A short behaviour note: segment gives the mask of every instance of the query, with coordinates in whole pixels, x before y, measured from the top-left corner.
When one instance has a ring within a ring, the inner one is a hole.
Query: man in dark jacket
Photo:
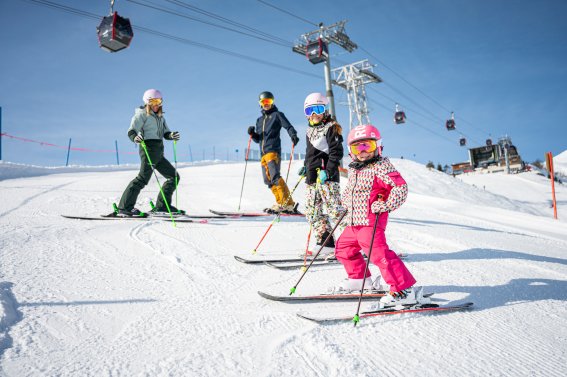
[[[296,131],[282,112],[280,112],[274,104],[274,97],[272,93],[266,91],[259,94],[259,100],[262,110],[262,116],[257,119],[255,128],[252,126],[248,128],[248,133],[256,143],[260,144],[262,172],[265,184],[271,189],[277,203],[270,208],[264,210],[271,213],[287,212],[285,213],[297,213],[297,206],[291,197],[289,189],[285,181],[280,175],[281,157],[281,145],[280,132],[282,127],[287,131],[294,146],[299,142]]]

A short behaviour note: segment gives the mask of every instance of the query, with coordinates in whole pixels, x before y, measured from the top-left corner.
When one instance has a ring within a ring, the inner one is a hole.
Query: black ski
[[[360,292],[338,293],[322,293],[314,295],[304,295],[293,296],[288,295],[284,296],[268,294],[268,293],[257,291],[260,296],[269,300],[289,303],[311,301],[311,302],[324,301],[357,301],[360,297]],[[385,295],[386,291],[369,290],[365,290],[362,296],[363,300],[379,299]],[[423,295],[423,297],[429,297],[433,296],[433,293],[428,293]]]
[[[436,313],[450,311],[456,311],[470,309],[474,306],[472,302],[467,302],[467,303],[452,305],[425,304],[406,307],[402,309],[388,308],[372,311],[362,312],[359,316],[360,319],[378,316],[392,315],[410,313]],[[296,313],[301,318],[320,323],[331,322],[353,321],[353,315],[324,316],[320,316],[303,313]]]
[[[358,300],[360,297],[360,293],[344,293],[340,294],[326,293],[316,295],[304,296],[282,296],[272,295],[264,292],[258,291],[258,293],[260,296],[269,300],[282,302],[315,301],[347,301]],[[386,292],[380,291],[371,291],[363,294],[363,300],[372,299],[378,299],[384,296]]]
[[[218,211],[209,209],[210,212],[216,215],[222,216],[235,217],[261,217],[276,216],[276,214],[272,214],[260,211],[256,212],[250,212],[228,211]],[[304,214],[297,214],[281,213],[280,216],[285,217],[304,217]]]
[[[267,265],[271,267],[284,270],[291,269],[295,269],[303,267],[305,261],[304,257],[280,258],[254,259],[249,259],[234,255],[234,258],[238,261],[242,263],[249,264],[262,264]],[[336,264],[340,262],[335,258],[330,258],[326,259],[322,258],[317,258],[313,265],[323,265]],[[407,258],[407,254],[400,253],[398,256],[403,259]],[[309,264],[313,258],[309,257],[306,260]]]
[[[171,218],[151,217],[143,217],[139,216],[135,217],[119,217],[115,215],[101,215],[98,217],[83,216],[61,215],[62,217],[71,219],[86,220],[134,220],[157,221],[167,221],[171,222],[172,220]],[[204,224],[208,222],[206,219],[200,220],[195,219],[179,218],[174,218],[175,222],[186,223],[199,223]]]
[[[240,257],[235,255],[234,258],[238,261],[242,263],[249,264],[255,264],[276,263],[303,262],[305,258],[283,258],[275,259],[277,258],[271,259],[248,259]],[[307,261],[311,262],[311,258],[308,258]],[[337,260],[333,258],[329,260]],[[323,259],[320,260],[323,261]]]
[[[304,263],[303,259],[301,259],[301,262],[297,262],[289,260],[276,262],[270,261],[264,261],[264,264],[270,267],[281,270],[288,270],[299,269],[309,264],[312,259],[307,259],[307,263]],[[319,258],[310,266],[313,267],[323,266],[336,265],[341,263],[335,258],[323,259]],[[406,259],[408,255],[404,254],[397,255],[402,259]]]

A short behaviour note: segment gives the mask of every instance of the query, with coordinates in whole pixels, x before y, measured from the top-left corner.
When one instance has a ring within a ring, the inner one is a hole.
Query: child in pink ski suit
[[[349,167],[347,188],[343,191],[342,200],[343,205],[348,211],[342,222],[347,225],[336,244],[336,257],[343,265],[349,278],[341,288],[349,290],[360,290],[365,274],[366,262],[359,250],[368,255],[372,236],[374,223],[378,222],[372,247],[371,260],[380,270],[383,279],[389,286],[389,293],[381,299],[381,304],[415,303],[415,292],[410,288],[417,282],[405,265],[394,251],[390,250],[386,241],[385,233],[389,212],[396,210],[405,202],[408,192],[407,183],[390,162],[388,158],[382,157],[381,137],[379,131],[373,125],[361,125],[352,129],[348,136],[349,152],[353,160]],[[372,288],[372,281],[368,270],[364,284],[366,290]]]

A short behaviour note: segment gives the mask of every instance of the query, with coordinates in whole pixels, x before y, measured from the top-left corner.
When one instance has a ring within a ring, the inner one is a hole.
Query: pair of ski
[[[242,217],[259,217],[276,216],[277,214],[275,213],[260,212],[260,211],[256,212],[230,211],[220,211],[209,209],[209,212],[218,216],[235,217],[237,218]],[[299,213],[283,213],[278,214],[282,217],[303,217],[306,215]]]
[[[233,257],[238,261],[247,264],[259,264],[266,265],[273,268],[281,270],[290,270],[299,269],[306,266],[312,261],[312,257],[302,258],[288,258],[256,259],[247,259],[237,256]],[[333,258],[319,258],[314,261],[311,267],[327,266],[341,264],[336,258],[332,257]],[[407,255],[401,253],[397,255],[402,259],[406,259]]]
[[[362,295],[359,293],[324,293],[315,295],[303,296],[282,296],[272,295],[264,292],[258,291],[260,296],[269,300],[288,303],[307,302],[347,301],[370,300],[378,300],[387,293],[383,291],[369,290],[365,290]],[[464,310],[472,308],[473,302],[466,302],[466,303],[451,305],[440,305],[432,303],[412,305],[399,307],[390,307],[362,312],[358,316],[359,319],[371,317],[401,314],[408,313],[433,313]],[[300,312],[296,315],[301,318],[320,323],[332,322],[351,321],[354,317],[347,315],[333,315],[323,316]],[[431,297],[434,293],[427,293],[423,297]]]
[[[241,212],[219,211],[209,210],[214,215],[198,215],[176,214],[172,216],[165,212],[154,214],[147,216],[141,216],[123,217],[117,216],[115,212],[106,215],[94,216],[61,215],[63,217],[71,219],[88,220],[142,220],[149,221],[153,220],[172,221],[183,223],[208,223],[208,220],[213,220],[217,219],[226,220],[253,217],[273,216],[274,215],[262,212]],[[304,216],[300,215],[282,214],[282,216]]]
[[[117,216],[114,212],[107,215],[93,216],[83,216],[65,215],[61,215],[62,217],[71,219],[86,220],[126,220],[130,221],[134,220],[143,221],[159,221],[170,222],[174,221],[181,223],[197,223],[204,224],[208,223],[208,219],[217,218],[224,219],[221,217],[207,217],[193,216],[183,215],[173,216],[173,220],[171,217],[159,216],[139,216],[125,217]]]

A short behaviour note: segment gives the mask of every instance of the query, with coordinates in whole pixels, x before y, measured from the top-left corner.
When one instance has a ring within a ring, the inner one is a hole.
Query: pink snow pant
[[[366,262],[359,250],[363,250],[366,255],[368,255],[372,236],[373,226],[347,226],[337,241],[335,254],[337,259],[342,263],[350,279],[363,279]],[[390,285],[390,291],[397,292],[408,288],[414,285],[416,281],[404,264],[394,251],[390,250],[386,242],[384,226],[383,228],[379,222],[376,232],[372,249],[371,261],[379,268],[384,281]],[[367,277],[371,276],[370,271],[367,271]]]

